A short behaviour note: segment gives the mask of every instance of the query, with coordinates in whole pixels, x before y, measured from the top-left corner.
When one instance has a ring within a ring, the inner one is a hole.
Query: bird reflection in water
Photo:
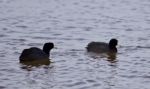
[[[116,58],[117,53],[107,53],[107,57],[108,61],[112,63],[117,62],[117,58],[116,60],[117,56]]]
[[[88,52],[89,56],[95,59],[107,58],[107,61],[111,62],[109,63],[113,63],[117,62],[117,53],[110,53],[112,52],[106,53],[100,53]]]
[[[37,67],[35,68],[43,66],[46,68],[46,67],[50,67],[49,66],[52,62],[48,59],[43,59],[45,60],[40,60],[30,61],[26,61],[20,62],[21,66],[21,68],[26,70],[30,71],[34,68]]]

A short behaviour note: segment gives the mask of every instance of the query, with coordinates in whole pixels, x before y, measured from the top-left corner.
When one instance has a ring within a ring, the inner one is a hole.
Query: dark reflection
[[[49,66],[51,63],[52,62],[48,59],[44,60],[39,60],[31,61],[27,61],[21,62],[20,60],[20,64],[22,64],[21,67],[21,68],[26,70],[31,71],[33,67],[47,66]]]
[[[88,52],[88,53],[90,56],[91,57],[95,59],[103,58],[107,58],[107,62],[108,61],[112,63],[117,62],[117,58],[116,60],[117,56],[117,53],[112,52],[106,53],[98,53]]]
[[[113,63],[117,61],[116,58],[116,54],[118,53],[107,53],[108,58],[107,56],[109,62]]]

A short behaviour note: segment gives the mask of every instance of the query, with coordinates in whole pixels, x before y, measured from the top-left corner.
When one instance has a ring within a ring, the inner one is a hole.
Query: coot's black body
[[[116,47],[118,43],[119,42],[115,39],[111,39],[109,43],[99,42],[92,42],[87,45],[87,51],[89,52],[102,53],[108,53],[113,52],[117,53],[117,48]]]
[[[33,47],[28,49],[24,49],[21,54],[19,58],[20,62],[32,61],[39,60],[49,59],[49,56],[50,52],[49,54],[50,50],[54,47],[54,44],[52,43],[45,43],[43,47],[43,50],[40,49],[36,47]]]

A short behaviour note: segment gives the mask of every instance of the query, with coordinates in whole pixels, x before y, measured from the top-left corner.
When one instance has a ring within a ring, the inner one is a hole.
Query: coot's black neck
[[[54,49],[54,44],[52,43],[45,43],[43,47],[43,51],[48,55],[50,54],[50,51],[53,47]]]
[[[43,50],[48,56],[50,54],[50,50],[44,49]]]
[[[116,46],[112,45],[109,45],[109,49],[114,52],[117,52],[117,50]]]

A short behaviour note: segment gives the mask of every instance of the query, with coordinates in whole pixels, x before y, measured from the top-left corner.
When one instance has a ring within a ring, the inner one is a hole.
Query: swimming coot
[[[110,43],[98,42],[92,42],[87,45],[87,47],[86,47],[88,52],[102,53],[111,53],[109,52],[117,53],[117,48],[116,47],[118,43],[118,40],[116,39],[112,39],[108,42]]]
[[[39,60],[49,59],[50,51],[53,47],[54,49],[54,44],[52,43],[45,43],[43,47],[43,50],[40,49],[36,47],[32,47],[28,49],[24,49],[21,54],[19,58],[20,62],[25,62]]]

